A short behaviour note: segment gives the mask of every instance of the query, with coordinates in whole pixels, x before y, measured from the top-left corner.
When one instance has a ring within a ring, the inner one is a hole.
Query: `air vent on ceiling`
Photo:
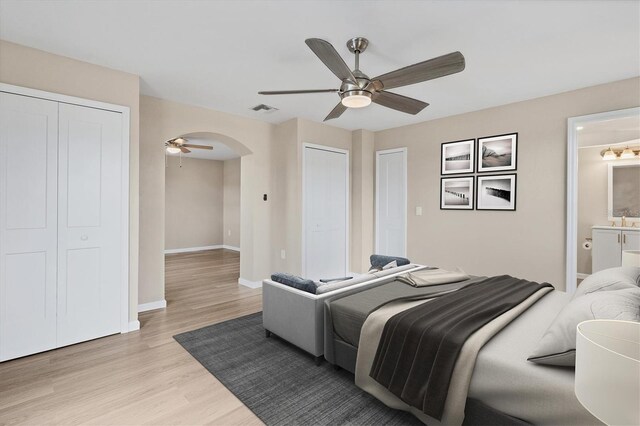
[[[278,109],[274,107],[264,104],[260,104],[251,108],[253,111],[260,112],[260,111],[269,112],[277,111]]]

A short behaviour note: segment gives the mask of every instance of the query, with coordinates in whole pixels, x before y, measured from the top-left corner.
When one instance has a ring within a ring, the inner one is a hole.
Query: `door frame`
[[[404,183],[404,198],[405,202],[404,209],[405,213],[404,228],[404,251],[403,256],[407,257],[407,241],[408,219],[408,176],[407,155],[408,151],[407,147],[402,147],[400,148],[396,148],[376,151],[376,160],[375,164],[376,168],[375,175],[375,213],[374,211],[375,222],[374,230],[375,238],[374,249],[377,254],[379,250],[379,222],[378,218],[379,200],[379,172],[380,168],[379,165],[381,155],[396,153],[400,152],[403,153]]]
[[[567,202],[566,215],[566,292],[570,294],[574,293],[577,287],[577,265],[578,205],[578,127],[588,123],[605,120],[635,116],[640,115],[640,107],[630,108],[567,118],[567,189],[566,196]]]
[[[122,153],[121,212],[122,233],[121,258],[121,271],[120,332],[125,333],[139,329],[139,320],[129,321],[130,300],[129,275],[129,245],[130,241],[129,230],[129,195],[130,165],[129,161],[130,151],[130,107],[113,104],[29,88],[2,83],[0,83],[0,92],[19,95],[98,109],[115,112],[122,114]]]
[[[345,181],[345,221],[346,225],[345,252],[345,258],[346,272],[348,273],[351,268],[349,263],[350,259],[350,203],[350,161],[349,150],[342,149],[329,146],[310,143],[302,143],[302,186],[301,207],[302,217],[301,260],[301,273],[303,277],[306,276],[306,212],[305,208],[306,204],[306,196],[305,192],[306,184],[306,162],[305,157],[306,149],[314,149],[343,154],[346,156]]]

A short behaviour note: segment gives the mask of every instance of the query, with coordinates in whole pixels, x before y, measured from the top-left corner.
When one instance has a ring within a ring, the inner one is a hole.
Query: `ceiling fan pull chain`
[[[180,150],[179,159],[179,167],[182,168],[182,153]]]

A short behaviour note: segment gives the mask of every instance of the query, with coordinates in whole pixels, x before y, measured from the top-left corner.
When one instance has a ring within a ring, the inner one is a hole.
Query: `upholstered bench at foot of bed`
[[[381,284],[395,276],[423,266],[411,264],[395,268],[369,274],[364,279],[360,276],[353,280],[354,284],[321,294],[313,294],[269,280],[264,280],[262,288],[263,300],[263,323],[266,337],[270,337],[272,333],[316,357],[316,362],[321,363],[324,352],[324,302],[327,298],[347,291],[351,292]]]

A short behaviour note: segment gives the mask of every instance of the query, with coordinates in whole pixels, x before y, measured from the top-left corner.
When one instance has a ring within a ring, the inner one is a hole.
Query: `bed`
[[[392,316],[403,310],[427,303],[434,299],[424,299],[434,289],[414,288],[398,280],[357,293],[337,295],[325,301],[325,358],[331,363],[354,373],[357,385],[391,407],[411,412],[427,424],[487,424],[486,415],[492,412],[497,415],[491,423],[500,422],[504,424],[601,424],[577,400],[574,393],[574,371],[568,368],[534,364],[526,359],[555,317],[571,298],[567,293],[548,289],[528,298],[508,319],[506,313],[488,324],[496,324],[495,336],[487,335],[484,341],[470,342],[477,346],[476,352],[466,361],[471,367],[453,377],[447,398],[445,414],[438,420],[409,405],[370,377],[383,326]],[[487,277],[473,277],[461,283],[444,285],[437,290],[443,292],[454,291],[469,284],[482,282]],[[483,329],[472,335],[466,345],[481,333]],[[460,377],[460,384],[455,383],[456,377]]]

